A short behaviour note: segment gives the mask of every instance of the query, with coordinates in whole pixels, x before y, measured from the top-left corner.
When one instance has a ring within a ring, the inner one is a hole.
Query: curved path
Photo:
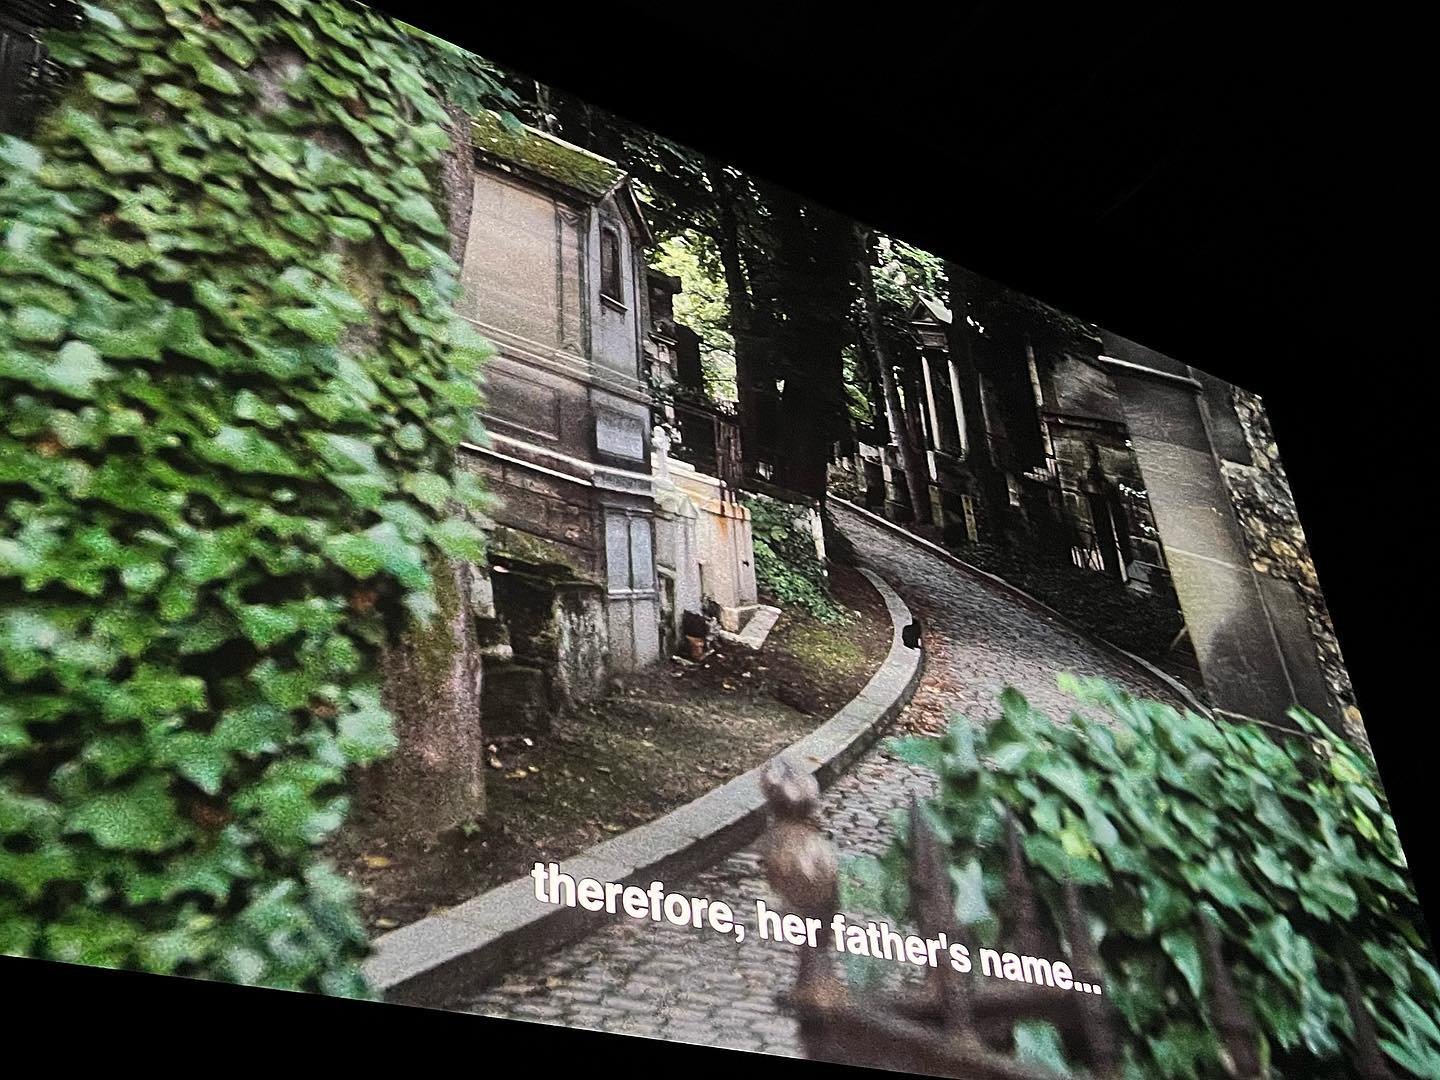
[[[607,924],[592,935],[451,1003],[449,1007],[488,1015],[797,1056],[801,1054],[794,1021],[776,1004],[775,994],[793,984],[796,959],[793,948],[750,935],[743,944],[693,929],[628,921]],[[973,576],[853,513],[836,506],[836,520],[865,563],[886,578],[925,622],[926,672],[910,706],[898,718],[892,732],[936,732],[957,712],[982,720],[998,715],[997,696],[1006,684],[1018,687],[1036,706],[1055,718],[1067,716],[1077,704],[1055,686],[1057,672],[1104,676],[1143,695],[1174,700],[1167,686],[980,578]],[[929,795],[934,775],[892,757],[880,742],[862,757],[822,797],[822,821],[841,855],[879,854],[889,844],[891,815],[907,806],[911,794]],[[738,912],[753,913],[753,900],[771,897],[755,852],[747,848],[688,880],[665,882],[670,890],[727,901]]]

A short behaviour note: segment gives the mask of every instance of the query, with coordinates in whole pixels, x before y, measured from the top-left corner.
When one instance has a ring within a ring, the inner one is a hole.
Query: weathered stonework
[[[446,830],[482,818],[485,810],[481,700],[484,675],[476,628],[469,601],[474,566],[463,562],[448,562],[433,568],[437,613],[428,624],[411,624],[403,638],[382,654],[383,701],[394,717],[400,747],[391,757],[372,766],[358,786],[353,828],[359,836],[382,835],[391,841],[425,841]]]
[[[1327,689],[1341,708],[1347,735],[1369,750],[1368,742],[1338,641],[1271,428],[1259,396],[1237,387],[1232,389],[1235,410],[1250,447],[1253,465],[1224,460],[1222,468],[1255,572],[1293,584],[1301,600]]]
[[[536,129],[506,127],[494,114],[482,113],[472,124],[475,158],[469,258],[461,269],[464,292],[458,310],[498,347],[486,371],[484,415],[489,441],[466,449],[466,466],[480,471],[493,498],[492,557],[511,557],[550,582],[553,567],[565,567],[569,580],[589,583],[590,592],[573,587],[564,604],[541,603],[552,634],[563,624],[579,654],[562,662],[548,645],[529,657],[553,691],[568,679],[576,686],[652,662],[661,654],[660,592],[654,554],[655,497],[650,471],[650,393],[642,371],[642,343],[649,327],[642,252],[651,239],[634,193],[616,164]],[[488,659],[496,674],[523,689],[536,681],[532,672],[498,668],[499,654]],[[529,617],[500,610],[513,635]],[[587,598],[598,590],[603,618],[596,623]],[[515,639],[516,661],[525,660]]]

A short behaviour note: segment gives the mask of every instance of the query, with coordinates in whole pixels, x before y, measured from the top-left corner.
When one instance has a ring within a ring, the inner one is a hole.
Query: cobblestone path
[[[777,1005],[774,994],[793,985],[796,957],[790,945],[762,940],[752,931],[744,942],[685,927],[625,920],[605,923],[594,934],[453,1002],[451,1007],[487,1015],[796,1056],[800,1054],[794,1021]],[[1068,716],[1077,703],[1056,688],[1056,672],[1104,676],[1147,696],[1173,699],[1168,688],[990,584],[959,569],[852,513],[836,506],[837,521],[866,564],[884,576],[925,623],[926,674],[912,702],[897,719],[891,733],[938,731],[956,711],[977,719],[998,715],[997,696],[1006,684],[1017,686],[1036,706],[1056,718]],[[878,743],[823,795],[824,824],[842,857],[880,852],[889,844],[891,815],[904,811],[911,794],[928,795],[933,775],[893,757]],[[772,898],[755,853],[747,848],[687,880],[665,882],[669,890],[721,900],[753,919],[753,900]]]

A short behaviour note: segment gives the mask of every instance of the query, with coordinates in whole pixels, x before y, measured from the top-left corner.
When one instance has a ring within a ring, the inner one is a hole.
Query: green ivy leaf
[[[1041,1066],[1058,1076],[1067,1077],[1073,1075],[1065,1058],[1063,1043],[1057,1028],[1048,1021],[1021,1021],[1014,1026],[1014,1047],[1017,1061]]]
[[[333,345],[338,343],[347,324],[330,309],[314,307],[287,307],[277,309],[274,313],[276,319],[293,329],[322,344]]]
[[[391,753],[398,745],[391,716],[380,704],[376,696],[361,701],[358,707],[341,715],[338,724],[338,743],[347,759],[359,765],[368,765]]]
[[[33,342],[50,343],[58,341],[65,331],[66,321],[64,317],[48,309],[32,305],[21,305],[15,310],[10,322],[10,332],[17,340]]]
[[[179,815],[166,777],[150,774],[125,787],[101,792],[82,801],[70,816],[68,825],[73,830],[89,833],[102,848],[159,852],[184,840],[190,832]]]
[[[159,756],[161,761],[175,766],[177,772],[208,795],[219,794],[230,761],[223,747],[208,735],[190,731],[181,731],[168,736],[162,744]]]
[[[1192,994],[1197,1001],[1203,1000],[1204,968],[1201,951],[1194,933],[1188,930],[1173,930],[1161,936],[1160,941],[1161,946],[1183,975]]]
[[[105,78],[93,72],[87,72],[84,76],[84,82],[87,89],[95,98],[112,105],[122,105],[135,104],[139,99],[133,87],[127,83]]]
[[[299,630],[299,620],[293,612],[279,607],[264,605],[241,605],[237,612],[240,627],[245,636],[261,649],[266,649],[282,641]]]
[[[190,67],[194,72],[199,83],[224,95],[237,96],[241,93],[240,85],[233,75],[208,55],[200,45],[191,41],[181,41],[172,47],[170,54],[174,60]]]
[[[405,197],[392,205],[391,209],[394,215],[400,220],[413,225],[433,235],[446,236],[444,223],[430,198],[418,194]]]
[[[226,425],[213,438],[197,443],[196,450],[210,462],[243,472],[288,476],[304,476],[305,472],[290,455],[253,428]]]
[[[484,533],[472,523],[456,518],[450,518],[430,527],[429,534],[440,551],[452,558],[469,560],[476,563],[484,561],[486,549]]]

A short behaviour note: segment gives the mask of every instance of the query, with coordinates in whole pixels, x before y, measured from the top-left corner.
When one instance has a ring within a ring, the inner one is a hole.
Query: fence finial
[[[839,877],[838,861],[834,848],[815,820],[819,804],[819,786],[813,775],[783,758],[777,758],[762,772],[760,785],[772,813],[772,823],[761,844],[762,861],[769,884],[783,897],[792,913],[828,921],[838,909]],[[833,1003],[843,999],[846,991],[834,975],[830,950],[803,948],[799,950],[799,969],[792,997],[799,1003]]]

